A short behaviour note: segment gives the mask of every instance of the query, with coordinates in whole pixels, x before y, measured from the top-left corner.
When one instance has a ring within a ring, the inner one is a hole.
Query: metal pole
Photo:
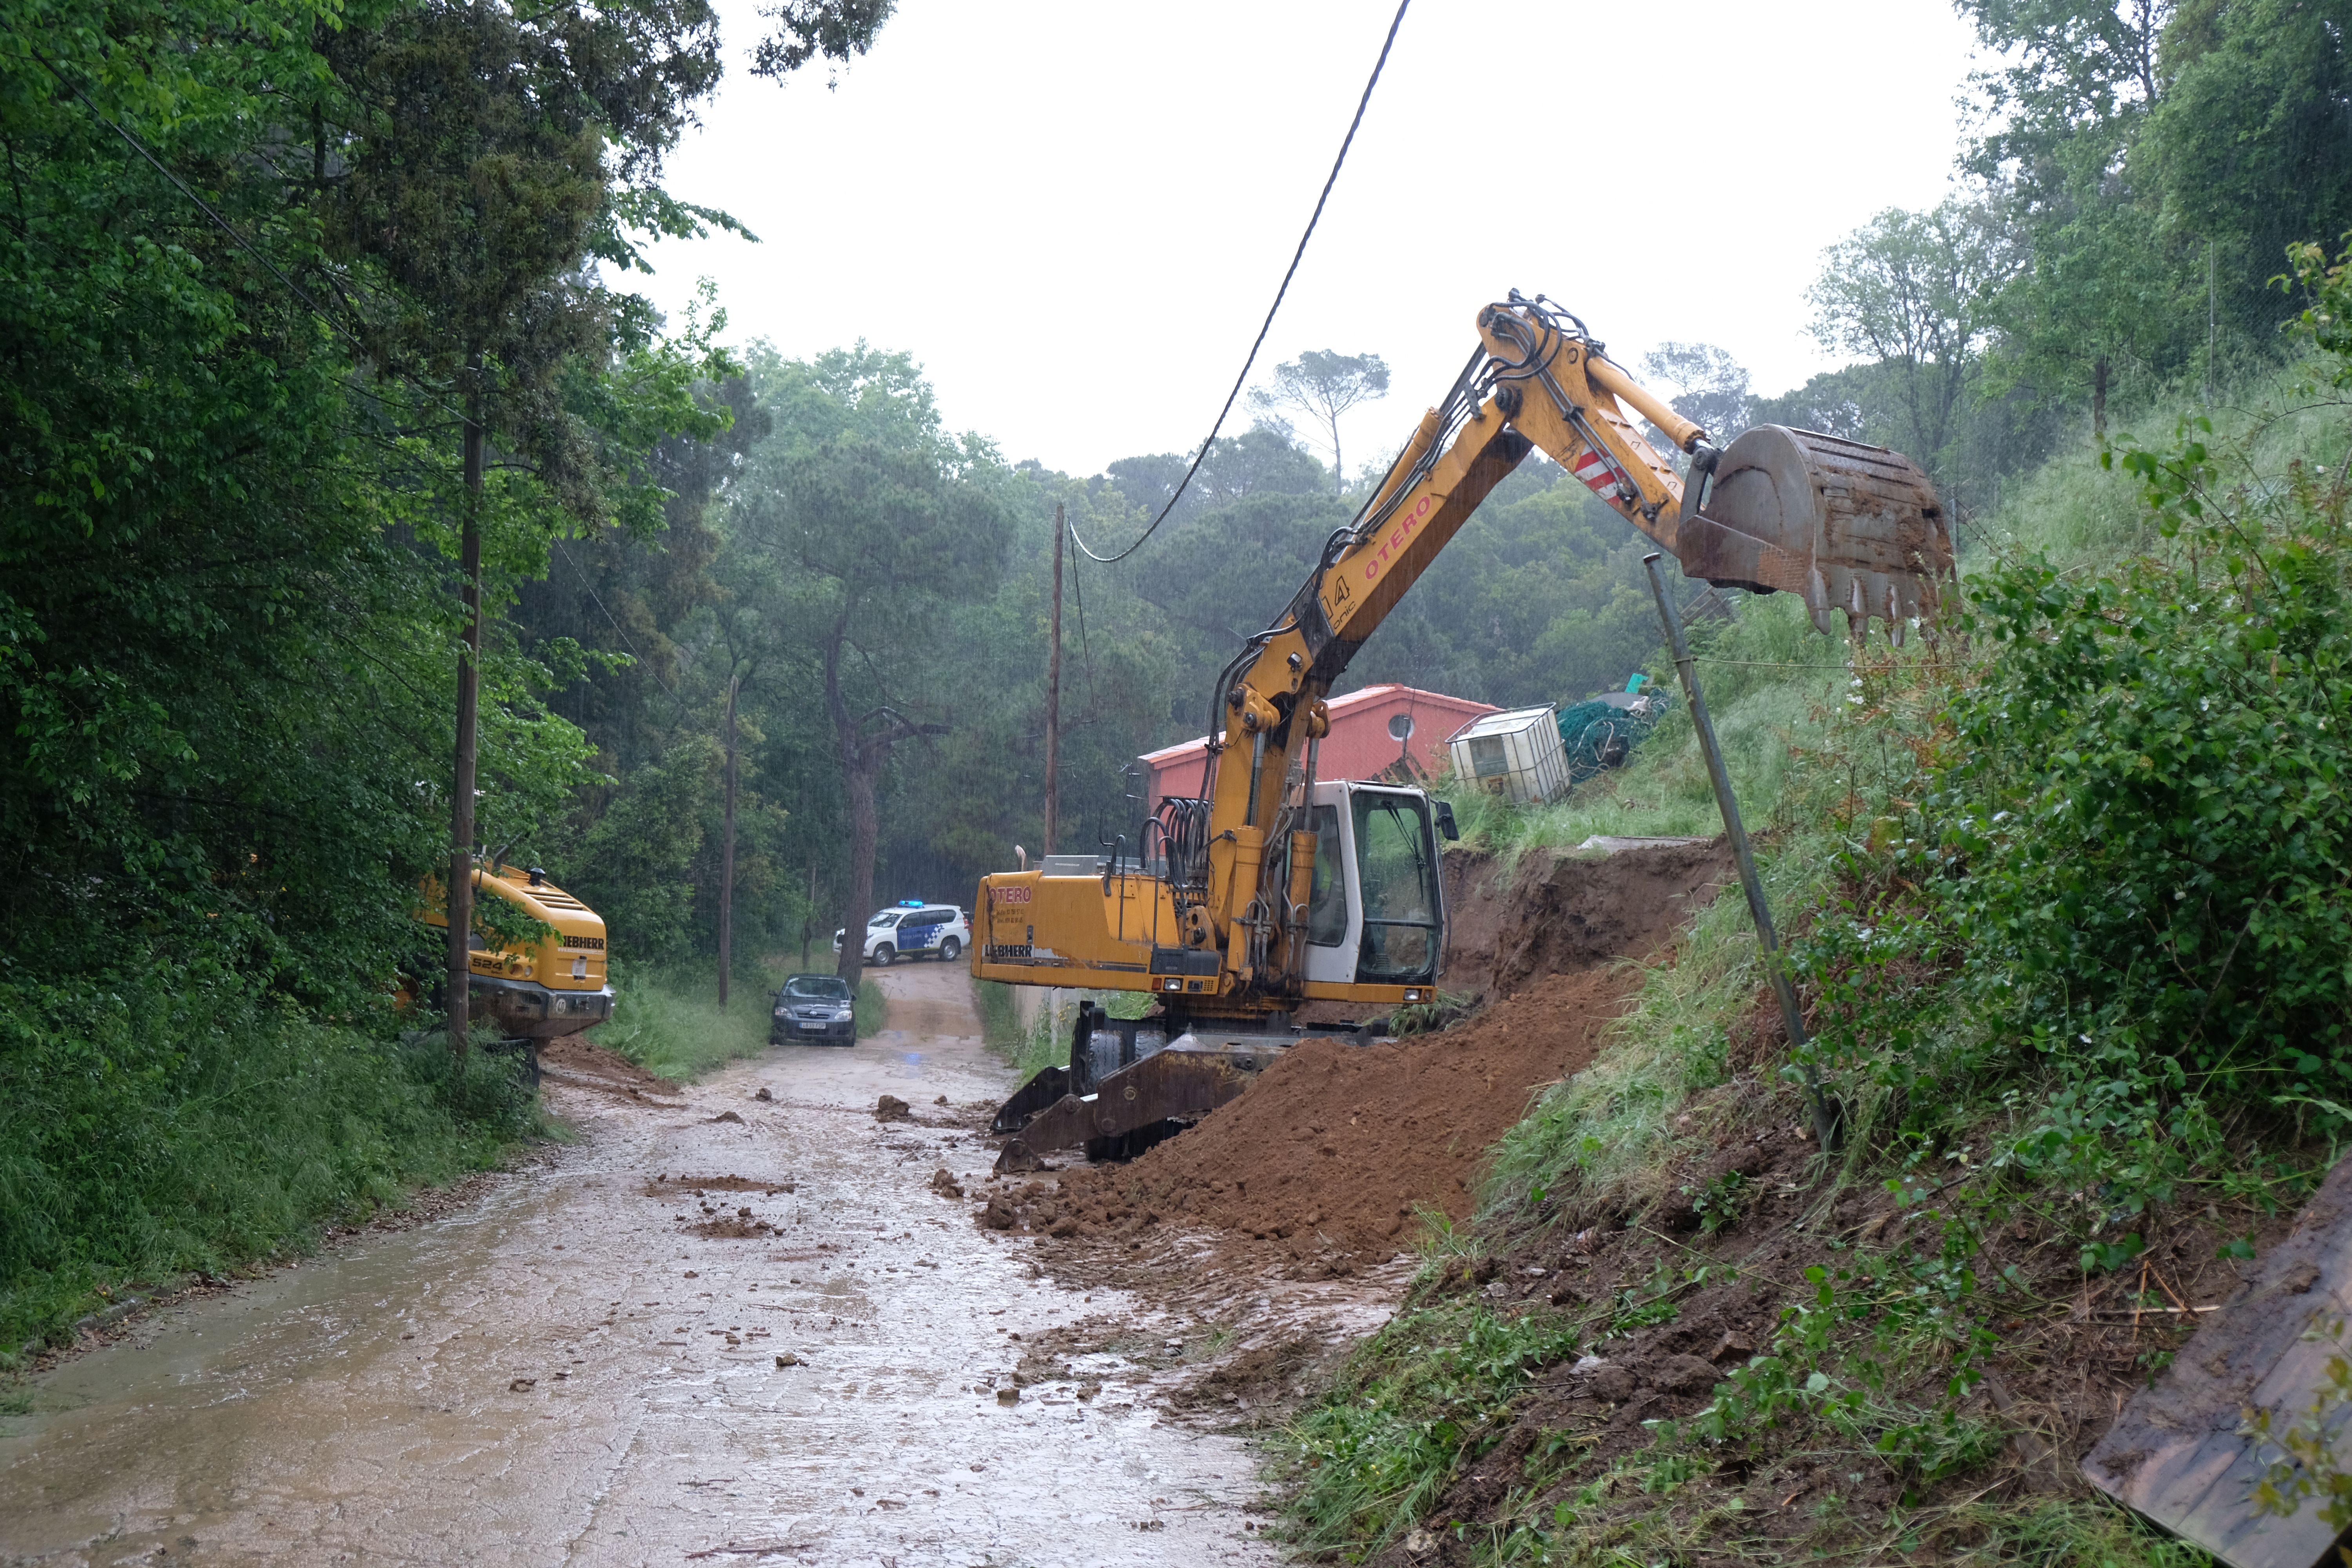
[[[1643,557],[1659,612],[1691,713],[1759,941],[1768,976],[1778,1001],[1792,1051],[1797,1054],[1817,1138],[1825,1152],[1835,1146],[1838,1131],[1838,1110],[1823,1093],[1813,1067],[1801,1054],[1808,1040],[1733,789],[1695,670],[1681,623],[1660,566],[1661,553],[1654,552]]]

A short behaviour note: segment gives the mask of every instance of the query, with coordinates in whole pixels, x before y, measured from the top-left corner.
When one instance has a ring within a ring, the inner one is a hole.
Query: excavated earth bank
[[[1418,1210],[1467,1217],[1485,1151],[1526,1111],[1531,1094],[1586,1067],[1640,979],[1639,962],[1657,956],[1733,873],[1727,848],[1712,843],[1625,851],[1604,859],[1540,854],[1507,875],[1485,856],[1448,856],[1450,936],[1444,988],[1493,998],[1472,1021],[1434,1036],[1370,1047],[1311,1038],[1292,1048],[1239,1099],[1129,1165],[1082,1166],[999,1185],[979,1216],[983,1226],[1045,1237],[1040,1265],[1062,1279],[1097,1279],[1154,1295],[1197,1292],[1201,1282],[1144,1264],[1144,1239],[1157,1226],[1206,1234],[1192,1266],[1307,1280],[1343,1277],[1394,1257],[1410,1239]]]

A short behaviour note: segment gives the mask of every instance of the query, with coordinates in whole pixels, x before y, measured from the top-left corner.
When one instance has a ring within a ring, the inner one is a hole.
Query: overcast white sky
[[[1147,6],[1091,0],[904,0],[873,50],[827,91],[821,68],[779,88],[747,72],[759,0],[721,0],[730,71],[721,93],[668,168],[674,195],[729,210],[760,237],[661,245],[655,279],[626,283],[675,308],[703,275],[716,279],[736,343],[764,336],[795,357],[856,341],[911,352],[926,368],[950,425],[992,437],[1005,456],[1086,475],[1125,455],[1191,448],[1205,432],[1241,363],[1323,181],[1393,10],[1388,0],[1198,0]],[[1349,467],[1396,447],[1475,347],[1475,311],[1513,287],[1565,302],[1628,364],[1665,339],[1722,344],[1774,394],[1830,365],[1808,336],[1804,292],[1822,248],[1887,205],[1930,205],[1947,192],[1971,39],[1945,0],[1684,0],[1674,5],[1415,0],[1339,184],[1253,376],[1307,348],[1383,354],[1395,373],[1390,397],[1349,416]]]

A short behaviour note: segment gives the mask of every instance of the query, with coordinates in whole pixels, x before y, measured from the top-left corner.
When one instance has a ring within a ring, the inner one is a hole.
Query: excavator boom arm
[[[1856,637],[1873,616],[1886,621],[1898,642],[1906,620],[1932,616],[1953,559],[1939,509],[1923,474],[1898,454],[1817,433],[1760,426],[1717,453],[1704,430],[1635,383],[1566,311],[1516,295],[1480,312],[1480,347],[1442,405],[1429,411],[1357,520],[1328,540],[1314,570],[1273,627],[1251,639],[1220,679],[1210,779],[1204,911],[1241,990],[1260,988],[1271,970],[1297,974],[1297,950],[1283,950],[1296,858],[1313,849],[1281,831],[1292,756],[1324,731],[1323,699],[1358,650],[1492,490],[1531,449],[1540,447],[1697,577],[1758,591],[1798,592],[1824,632],[1843,615]],[[1640,431],[1638,415],[1691,456],[1690,488]]]

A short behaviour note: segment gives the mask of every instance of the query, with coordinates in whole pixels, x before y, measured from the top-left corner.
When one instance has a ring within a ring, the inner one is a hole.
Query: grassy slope
[[[676,1081],[690,1081],[740,1058],[757,1055],[768,1048],[772,997],[792,967],[772,963],[754,984],[738,984],[725,1010],[717,1005],[715,974],[701,970],[621,971],[615,974],[616,1009],[613,1021],[596,1027],[591,1038],[657,1076]],[[858,1037],[864,1039],[884,1027],[884,997],[874,982],[862,979],[855,1013]]]
[[[1980,1399],[1956,1405],[1936,1388],[1954,1369],[1950,1321],[1906,1311],[1899,1279],[1912,1297],[1975,1290],[1969,1268],[1913,1243],[1874,1249],[1827,1239],[1821,1284],[1784,1270],[1742,1286],[1780,1297],[1755,1368],[1720,1385],[1711,1409],[1728,1435],[1661,1429],[1636,1453],[1580,1461],[1588,1439],[1542,1433],[1481,1503],[1465,1479],[1529,1407],[1537,1370],[1580,1352],[1623,1347],[1731,1275],[1711,1225],[1690,1245],[1659,1235],[1612,1260],[1614,1290],[1594,1302],[1501,1308],[1470,1289],[1507,1261],[1559,1263],[1560,1243],[1579,1227],[1634,1223],[1693,1186],[1701,1156],[1739,1137],[1803,1120],[1784,1071],[1740,1071],[1732,1040],[1756,1018],[1763,993],[1751,922],[1736,889],[1703,914],[1672,965],[1652,971],[1612,1046],[1591,1068],[1555,1091],[1493,1150],[1480,1223],[1436,1237],[1408,1306],[1276,1443],[1298,1542],[1351,1561],[1432,1523],[1450,1562],[1644,1563],[1709,1554],[1910,1553],[1932,1537],[1953,1560],[2175,1566],[2205,1561],[2119,1511],[2079,1496],[2042,1498],[2011,1484],[1976,1499],[2006,1465],[2006,1426]],[[1923,649],[1855,680],[1842,640],[1814,637],[1791,601],[1751,602],[1737,625],[1704,630],[1700,670],[1785,935],[1835,892],[1831,857],[1868,826],[1927,720],[1917,712],[1874,725],[1841,724],[1840,710],[1867,701],[1874,717],[1899,710]],[[1517,812],[1476,796],[1454,796],[1466,834],[1509,861],[1537,847],[1569,848],[1591,834],[1715,833],[1720,826],[1686,720],[1676,716],[1622,769],[1549,808]],[[2076,452],[2011,487],[2000,511],[1963,537],[1963,574],[1997,553],[2042,552],[2063,569],[2104,568],[2156,543],[2131,481]],[[1715,1472],[1735,1451],[1776,1463],[1800,1449],[1824,1471],[1889,1479],[1896,1501],[1877,1510],[1832,1496],[1795,1531],[1751,1537],[1736,1489]],[[2298,456],[2338,466],[2346,447],[2339,409],[2296,407],[2284,377],[2216,419],[2258,470],[2275,473]],[[1813,1163],[1801,1213],[1815,1222],[1875,1200],[1905,1163],[1877,1133],[1866,1085],[1851,1109],[1857,1132],[1843,1161]],[[2052,1217],[2029,1190],[2007,1208],[2020,1233]],[[1991,1101],[1973,1109],[1988,1134],[2015,1123],[2015,1112]],[[1982,1215],[1938,1224],[1948,1255]],[[2143,421],[2151,443],[2170,432],[2167,417]]]

